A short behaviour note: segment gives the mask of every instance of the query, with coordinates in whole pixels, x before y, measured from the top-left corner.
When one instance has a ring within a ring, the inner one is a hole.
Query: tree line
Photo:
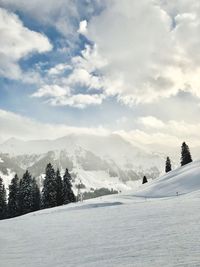
[[[11,181],[8,192],[8,200],[7,198],[5,186],[3,183],[3,180],[0,176],[0,219],[11,218],[42,209],[54,207],[69,203],[77,201],[73,192],[72,187],[72,178],[67,169],[66,169],[63,177],[61,177],[59,169],[58,168],[56,172],[50,162],[46,167],[44,180],[43,184],[43,188],[41,192],[35,178],[27,171],[24,174],[20,180],[17,174],[16,174]]]
[[[181,148],[181,163],[180,161],[181,166],[183,166],[191,162],[192,162],[192,158],[189,147],[185,142],[183,142]],[[172,166],[171,161],[169,157],[170,156],[167,156],[165,164],[165,172],[167,173],[172,170]],[[148,181],[146,176],[144,176],[142,180],[142,184],[147,183]]]

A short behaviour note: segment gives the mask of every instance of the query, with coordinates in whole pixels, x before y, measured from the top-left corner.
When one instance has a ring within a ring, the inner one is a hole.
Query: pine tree
[[[38,185],[34,177],[32,180],[32,186],[33,202],[33,211],[36,211],[40,209],[41,205],[41,199],[40,190]]]
[[[29,172],[27,171],[26,171],[23,176],[21,180],[20,179],[19,196],[19,200],[20,214],[25,214],[30,212],[33,211],[33,200],[32,183],[32,178]]]
[[[193,161],[192,160],[192,159],[188,145],[184,142],[183,141],[181,148],[181,166],[183,166]]]
[[[143,178],[142,184],[144,184],[148,182],[147,178],[146,177],[145,175]]]
[[[53,166],[49,163],[46,168],[46,172],[43,186],[42,195],[42,207],[45,208],[55,207],[57,205],[57,201],[56,196],[57,196],[56,189],[57,189],[56,176]]]
[[[7,208],[6,193],[5,187],[3,183],[3,180],[0,176],[0,219],[5,219],[7,215]]]
[[[20,214],[19,203],[19,179],[17,175],[17,173],[11,181],[11,185],[10,183],[9,188],[8,207],[8,213],[9,217],[14,217],[19,215]]]
[[[56,198],[57,206],[59,206],[63,204],[63,184],[59,169],[57,169],[56,176]]]
[[[72,179],[70,174],[69,173],[67,168],[63,177],[63,203],[66,204],[70,203],[71,202],[75,202],[76,200],[76,198],[73,192],[72,187],[72,182],[71,184]]]
[[[167,172],[171,171],[172,167],[171,169],[171,161],[169,157],[167,157],[166,160],[165,172],[167,173]]]

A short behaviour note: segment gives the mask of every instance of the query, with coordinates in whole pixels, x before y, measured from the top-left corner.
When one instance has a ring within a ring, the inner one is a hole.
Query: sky
[[[131,142],[160,149],[165,145],[176,148],[183,141],[187,141],[193,147],[200,145],[200,119],[200,4],[199,0],[122,0],[36,0],[32,1],[20,0],[0,0],[0,143],[11,137],[23,139],[36,139],[57,138],[70,133],[103,135],[117,133]]]

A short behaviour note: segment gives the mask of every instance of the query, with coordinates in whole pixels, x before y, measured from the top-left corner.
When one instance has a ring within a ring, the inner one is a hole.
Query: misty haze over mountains
[[[124,190],[128,190],[135,186],[141,180],[142,176],[146,174],[150,179],[158,177],[162,171],[165,158],[157,154],[148,152],[140,147],[134,146],[118,135],[97,136],[86,134],[83,135],[71,134],[61,138],[53,140],[42,140],[24,141],[14,138],[12,138],[0,145],[0,170],[7,186],[14,173],[17,173],[21,176],[26,169],[42,183],[41,177],[43,176],[46,165],[51,162],[55,168],[60,168],[62,173],[66,167],[71,172],[74,179],[74,186],[81,181],[84,185],[87,192],[92,188],[105,188],[114,189],[119,191]]]

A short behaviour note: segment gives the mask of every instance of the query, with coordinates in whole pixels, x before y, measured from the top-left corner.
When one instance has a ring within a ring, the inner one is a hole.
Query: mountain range
[[[25,141],[14,138],[9,139],[0,145],[0,175],[2,176],[7,187],[15,172],[21,177],[27,168],[33,176],[37,178],[38,182],[42,186],[44,175],[46,165],[51,162],[55,169],[59,168],[62,174],[67,167],[73,177],[73,184],[75,189],[80,182],[83,186],[85,192],[102,187],[121,191],[130,189],[141,183],[142,176],[146,174],[149,179],[153,179],[159,176],[163,169],[165,157],[148,151],[123,139],[122,137],[116,134],[112,134],[105,136],[82,134],[71,134],[55,140],[35,140]]]

